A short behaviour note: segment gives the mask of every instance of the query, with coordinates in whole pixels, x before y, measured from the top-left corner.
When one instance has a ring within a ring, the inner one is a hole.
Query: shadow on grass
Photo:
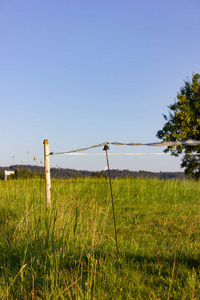
[[[10,292],[13,297],[20,298],[25,292],[32,290],[32,282],[34,277],[34,286],[36,295],[42,298],[44,294],[49,288],[49,286],[54,286],[55,282],[59,288],[62,288],[63,282],[63,273],[69,280],[68,285],[72,284],[77,278],[81,278],[80,284],[83,290],[86,288],[83,283],[87,281],[89,272],[92,270],[91,266],[97,262],[96,269],[99,273],[105,273],[105,278],[111,278],[113,273],[120,277],[122,273],[127,274],[138,274],[138,270],[147,281],[152,275],[155,281],[156,277],[159,283],[159,277],[165,278],[167,282],[163,283],[168,289],[168,280],[171,276],[174,260],[174,254],[167,257],[163,255],[157,256],[152,255],[136,254],[127,251],[120,253],[118,257],[114,251],[105,251],[104,247],[95,249],[89,253],[85,250],[77,250],[73,248],[73,244],[68,246],[69,252],[62,248],[63,240],[51,241],[48,243],[45,242],[45,235],[41,238],[28,243],[24,240],[17,244],[14,242],[12,243],[0,244],[0,256],[3,260],[1,266],[0,275],[3,280],[5,289],[10,286],[13,280],[23,265],[27,264],[27,266],[23,271],[23,277],[21,273],[16,279],[15,284],[11,287]],[[177,250],[175,260],[178,277],[181,278],[183,273],[192,272],[194,269],[198,275],[200,266],[200,255],[195,256],[188,256]]]
[[[188,256],[184,254],[181,252],[177,251],[176,254],[175,258],[174,256],[175,255],[167,256],[167,257],[163,255],[157,256],[142,255],[138,254],[134,255],[133,253],[129,253],[127,252],[122,255],[127,263],[130,263],[130,261],[135,262],[142,264],[152,264],[167,263],[171,265],[173,265],[175,259],[175,263],[177,264],[181,264],[185,266],[190,269],[199,269],[200,267],[200,255],[195,256],[197,257],[192,256]]]

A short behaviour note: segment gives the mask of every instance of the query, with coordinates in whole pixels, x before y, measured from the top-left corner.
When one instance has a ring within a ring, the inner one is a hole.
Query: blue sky
[[[191,79],[193,73],[200,73],[200,43],[199,34],[200,4],[199,0],[75,0],[71,1],[67,0],[30,1],[24,0],[0,0],[0,87],[1,129],[0,166],[7,166],[13,164],[40,164],[43,159],[43,139],[49,139],[50,151],[59,152],[90,146],[106,141],[137,142],[145,143],[158,141],[155,134],[164,124],[163,113],[168,114],[168,105],[174,102],[177,94],[186,79]],[[180,171],[180,159],[169,156],[128,156],[110,157],[110,167],[121,169],[159,171]],[[101,170],[106,166],[105,157],[89,156],[51,156],[51,165],[66,168]],[[111,146],[109,152],[161,152],[165,148],[142,147],[123,147]],[[102,148],[88,151],[102,152]],[[33,162],[33,157],[37,157],[37,161]]]

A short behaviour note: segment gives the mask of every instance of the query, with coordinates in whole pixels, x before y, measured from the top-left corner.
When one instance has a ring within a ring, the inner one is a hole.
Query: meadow
[[[163,181],[156,179],[134,179],[129,178],[112,180],[116,219],[119,254],[116,248],[109,183],[108,179],[82,178],[63,180],[52,180],[52,207],[46,210],[44,178],[36,179],[0,181],[0,299],[175,299],[200,299],[200,182],[171,180]]]

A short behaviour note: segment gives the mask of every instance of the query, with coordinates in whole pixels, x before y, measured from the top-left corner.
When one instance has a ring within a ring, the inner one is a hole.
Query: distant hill
[[[130,177],[141,178],[139,177],[146,178],[156,178],[164,180],[169,179],[184,179],[186,178],[184,172],[151,172],[142,170],[140,171],[120,170],[116,169],[112,169],[111,171],[110,169],[111,177],[114,178],[118,178]],[[81,176],[96,177],[107,177],[107,171],[94,172],[83,170],[79,170],[63,168],[51,168],[51,177],[54,178],[60,178],[58,179],[66,178],[73,178]],[[44,167],[39,166],[25,165],[11,165],[13,166],[5,167],[0,167],[0,173],[4,173],[4,170],[17,170],[28,169],[35,174],[44,174]]]

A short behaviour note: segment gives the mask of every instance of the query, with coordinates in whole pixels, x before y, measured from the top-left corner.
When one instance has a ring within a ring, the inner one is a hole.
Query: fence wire
[[[91,146],[86,148],[82,148],[65,152],[55,152],[57,153],[51,152],[50,155],[65,155],[69,154],[78,155],[105,155],[102,153],[78,153],[76,152],[81,152],[87,150],[108,145],[127,146],[166,146],[170,147],[183,145],[186,146],[198,146],[200,145],[200,141],[189,139],[191,140],[181,141],[183,142],[178,141],[172,142],[165,142],[159,143],[155,142],[149,143],[131,143],[111,142],[106,142]],[[165,153],[111,153],[108,155],[168,155]],[[195,153],[195,154],[196,155],[200,155],[200,153]],[[191,155],[195,155],[190,153],[189,153],[186,154]]]

